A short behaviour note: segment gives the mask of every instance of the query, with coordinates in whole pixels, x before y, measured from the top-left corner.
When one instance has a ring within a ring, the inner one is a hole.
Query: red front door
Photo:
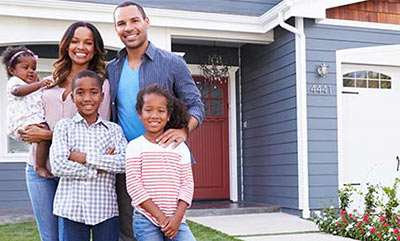
[[[210,83],[206,81],[202,77],[194,76],[195,81],[201,93],[203,102],[205,107],[205,118],[201,126],[190,135],[189,143],[197,164],[193,165],[193,171],[195,184],[194,199],[229,199],[229,146],[228,123],[228,110],[227,83],[223,84],[215,83]]]

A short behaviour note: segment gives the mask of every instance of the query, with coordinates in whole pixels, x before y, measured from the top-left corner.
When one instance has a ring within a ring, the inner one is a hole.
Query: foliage
[[[375,185],[367,184],[367,192],[364,197],[365,211],[365,213],[371,214],[375,213],[377,206],[376,198],[377,192],[377,187],[379,186]]]
[[[350,198],[354,190],[352,186],[350,185],[346,185],[344,189],[339,190],[339,195],[338,193],[340,205],[340,209],[343,210],[347,209],[350,204],[352,201]]]
[[[368,241],[389,241],[400,240],[400,212],[396,209],[399,205],[399,201],[397,197],[397,187],[400,179],[397,179],[392,187],[382,187],[375,185],[368,185],[367,192],[364,196],[365,211],[362,214],[357,212],[357,210],[348,211],[349,204],[352,202],[351,197],[355,190],[348,186],[339,191],[339,198],[340,204],[338,209],[332,206],[323,210],[323,216],[314,216],[313,219],[316,223],[321,231],[359,240]],[[384,198],[378,199],[379,193],[386,195]],[[378,206],[381,211],[377,211]]]

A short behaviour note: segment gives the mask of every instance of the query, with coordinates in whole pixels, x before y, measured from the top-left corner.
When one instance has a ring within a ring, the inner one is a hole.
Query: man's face
[[[149,18],[144,18],[136,6],[128,6],[126,7],[118,8],[115,12],[114,21],[115,19],[115,29],[121,40],[128,49],[137,49],[141,47],[148,42],[147,34],[147,30],[149,26]]]

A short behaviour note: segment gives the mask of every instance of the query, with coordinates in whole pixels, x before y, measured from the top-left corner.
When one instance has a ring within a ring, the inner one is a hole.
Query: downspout
[[[278,15],[279,26],[286,30],[295,34],[296,52],[296,90],[297,122],[298,166],[299,209],[302,210],[302,218],[310,218],[309,197],[309,187],[308,164],[308,150],[307,113],[307,98],[306,75],[306,40],[304,32],[304,22],[303,18],[295,17],[295,28],[284,21],[283,12],[279,12]]]

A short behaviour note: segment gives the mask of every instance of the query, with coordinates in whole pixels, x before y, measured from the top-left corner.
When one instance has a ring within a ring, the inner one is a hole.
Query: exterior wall
[[[30,208],[30,202],[25,181],[25,163],[0,163],[0,208]]]
[[[230,0],[216,1],[212,0],[192,1],[191,0],[189,5],[187,0],[171,0],[167,1],[163,0],[138,0],[134,1],[142,5],[143,7],[167,9],[180,10],[194,11],[203,12],[224,13],[231,14],[248,15],[257,16],[261,15],[266,12],[280,2],[282,0],[254,0],[250,1],[240,0]],[[99,3],[113,4],[115,5],[121,2],[120,0],[68,0],[71,1]]]
[[[383,23],[396,24],[400,24],[400,3],[396,0],[382,0],[378,1],[369,1],[352,4],[334,8],[328,9],[326,12],[326,18],[349,20],[353,20],[371,22]]]
[[[337,203],[338,179],[338,157],[337,134],[337,114],[336,83],[336,50],[373,46],[395,44],[400,44],[400,32],[372,29],[317,24],[312,20],[308,19],[305,22],[307,72],[307,86],[308,90],[307,99],[308,124],[309,172],[309,185],[310,209],[318,209],[323,208],[323,202],[329,205]],[[310,91],[311,85],[326,85],[333,90],[330,94],[317,94]],[[326,78],[320,78],[316,73],[317,66],[323,62],[329,64],[329,72]]]
[[[242,92],[242,106],[243,134],[242,138],[243,148],[243,175],[244,201],[263,202],[287,208],[298,209],[298,179],[297,146],[296,94],[295,51],[295,40],[294,35],[278,27],[275,31],[275,42],[267,46],[257,45],[246,45],[242,47],[241,52],[242,80],[241,84]]]

